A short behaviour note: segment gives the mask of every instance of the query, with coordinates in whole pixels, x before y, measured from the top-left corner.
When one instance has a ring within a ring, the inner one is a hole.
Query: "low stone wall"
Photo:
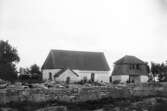
[[[91,87],[75,88],[63,88],[54,89],[56,88],[44,89],[39,88],[25,89],[0,89],[0,105],[9,103],[14,102],[18,103],[19,102],[38,102],[36,103],[42,102],[53,101],[68,102],[73,103],[90,101],[97,100],[105,98],[111,98],[115,99],[122,98],[143,97],[152,96],[163,96],[167,97],[167,85],[165,84],[166,85],[156,86],[151,86],[145,85],[147,86],[142,85],[132,86],[121,87],[115,86]]]

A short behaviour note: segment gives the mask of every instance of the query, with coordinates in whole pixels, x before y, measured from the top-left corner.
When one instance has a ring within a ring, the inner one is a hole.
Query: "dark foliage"
[[[38,83],[42,82],[42,74],[40,70],[40,67],[38,65],[34,64],[29,67],[31,68],[27,68],[25,72],[26,73],[19,76],[19,81],[23,82],[32,83]]]
[[[9,41],[5,41],[1,40],[0,43],[0,78],[4,79],[5,80],[11,81],[12,82],[16,80],[17,78],[17,73],[15,63],[18,63],[20,60],[19,56],[18,56],[16,48],[12,47],[8,42]]]
[[[151,63],[151,69],[152,75],[153,77],[158,76],[158,78],[160,82],[164,82],[167,81],[167,64],[161,63],[162,64],[155,63]]]
[[[30,73],[34,74],[35,73],[40,74],[41,72],[39,66],[36,64],[34,64],[30,66]]]
[[[28,84],[35,83],[41,83],[44,82],[40,79],[38,78],[40,77],[36,77],[28,75],[20,75],[19,77],[19,81],[23,83],[30,83]]]
[[[122,81],[118,80],[116,80],[112,82],[114,83],[112,84],[118,84]]]
[[[32,79],[35,79],[42,80],[42,71],[41,73],[40,68],[37,64],[33,64],[34,65],[31,65],[29,70],[30,70],[31,75],[32,73]]]

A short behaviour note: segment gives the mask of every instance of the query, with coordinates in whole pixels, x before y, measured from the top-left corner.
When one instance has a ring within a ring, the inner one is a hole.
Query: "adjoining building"
[[[148,67],[147,63],[141,60],[134,56],[131,56],[127,55],[125,56],[114,63],[115,64],[114,69],[112,73],[112,81],[119,80],[117,81],[124,82],[131,82],[135,83],[146,82],[148,81]]]
[[[104,53],[100,52],[95,52],[77,51],[58,50],[51,50],[44,63],[42,67],[43,79],[46,80],[50,79],[48,80],[65,81],[76,82],[81,80],[84,79],[90,80],[92,77],[94,81],[98,81],[109,82],[110,73],[110,69],[106,60]]]

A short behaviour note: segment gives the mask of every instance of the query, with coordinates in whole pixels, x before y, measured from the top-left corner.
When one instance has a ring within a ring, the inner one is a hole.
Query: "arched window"
[[[91,82],[94,82],[95,80],[95,74],[93,73],[91,73]]]
[[[52,73],[50,71],[49,76],[49,80],[52,80]]]

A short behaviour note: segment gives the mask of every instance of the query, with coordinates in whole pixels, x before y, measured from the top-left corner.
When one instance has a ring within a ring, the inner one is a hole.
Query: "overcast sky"
[[[41,66],[43,63],[51,48],[52,49],[76,50],[85,51],[104,51],[111,68],[113,63],[113,62],[125,55],[133,55],[138,57],[143,60],[148,62],[152,61],[157,62],[162,62],[167,60],[167,4],[166,0],[0,0],[0,39],[5,40],[9,40],[9,44],[10,43],[17,48],[21,59],[19,66],[27,67],[35,63]]]

